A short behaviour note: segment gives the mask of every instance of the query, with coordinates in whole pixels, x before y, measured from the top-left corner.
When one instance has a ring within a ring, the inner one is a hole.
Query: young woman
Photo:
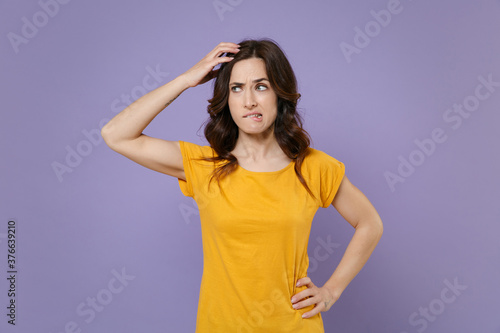
[[[173,80],[141,97],[115,116],[102,130],[102,135],[109,147],[143,166],[177,178],[182,194],[195,198],[200,214],[204,259],[204,266],[199,299],[196,332],[324,332],[321,313],[329,310],[366,262],[380,239],[383,229],[380,217],[369,201],[346,177],[344,164],[323,152],[309,147],[310,141],[296,108],[299,97],[295,75],[285,55],[274,41],[264,40],[244,40],[240,44],[220,43],[197,64]],[[142,132],[154,118],[186,89],[205,83],[215,77],[214,94],[208,107],[209,118],[204,130],[209,145],[203,146],[183,141],[168,141],[147,136]],[[323,287],[316,286],[307,275],[309,262],[307,248],[312,220],[318,208],[333,206],[355,228],[355,232],[337,268]]]

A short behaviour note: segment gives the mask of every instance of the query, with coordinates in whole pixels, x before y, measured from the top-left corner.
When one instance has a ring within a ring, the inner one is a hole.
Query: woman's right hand
[[[184,73],[182,75],[186,81],[189,87],[194,87],[200,84],[206,83],[217,75],[218,69],[216,70],[212,69],[218,64],[231,61],[234,58],[228,57],[221,57],[222,54],[227,53],[235,53],[239,52],[239,45],[234,43],[228,42],[222,42],[216,46],[216,47],[194,66]]]

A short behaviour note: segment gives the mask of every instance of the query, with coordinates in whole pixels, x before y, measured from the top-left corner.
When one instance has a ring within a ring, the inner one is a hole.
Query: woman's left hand
[[[338,299],[341,295],[335,295],[331,290],[324,286],[320,287],[315,286],[309,277],[305,277],[297,280],[297,286],[307,286],[307,289],[303,290],[292,297],[292,306],[296,309],[304,308],[311,305],[315,305],[314,309],[310,311],[303,314],[302,317],[307,318],[311,317],[321,312],[325,312],[329,310],[332,306]],[[304,300],[307,296],[308,298]]]

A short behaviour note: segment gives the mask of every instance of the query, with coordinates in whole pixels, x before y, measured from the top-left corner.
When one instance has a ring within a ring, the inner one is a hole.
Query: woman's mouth
[[[256,114],[251,114],[247,116],[244,116],[244,118],[249,118],[260,119],[262,118],[262,114],[258,113],[254,113]]]
[[[253,113],[255,114],[249,114],[251,115],[244,116],[244,118],[248,118],[252,120],[257,122],[261,122],[262,120],[262,114],[258,113]]]

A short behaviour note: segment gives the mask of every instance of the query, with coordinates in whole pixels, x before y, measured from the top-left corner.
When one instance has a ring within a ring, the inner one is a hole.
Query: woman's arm
[[[190,69],[173,80],[141,97],[132,103],[108,122],[101,130],[101,135],[108,146],[115,151],[136,162],[146,167],[181,179],[185,179],[179,142],[166,140],[150,137],[142,133],[149,124],[161,111],[175,100],[184,90],[204,83],[216,76],[217,70],[212,70],[216,65],[225,62],[232,61],[230,57],[221,57],[222,54],[230,52],[234,53],[238,52],[238,45],[233,43],[221,43]]]
[[[179,76],[173,80],[141,97],[132,103],[107,123],[101,130],[101,135],[108,146],[115,151],[139,164],[156,171],[183,179],[185,178],[183,169],[181,152],[179,143],[176,141],[169,141],[151,137],[141,133],[157,115],[188,87],[183,77]]]
[[[102,128],[101,132],[108,145],[122,141],[127,141],[136,139],[142,135],[142,132],[157,115],[166,107],[170,104],[185,90],[189,88],[187,83],[182,74],[173,80],[159,87],[136,100],[119,113],[113,118]]]
[[[330,278],[322,287],[316,287],[309,277],[305,277],[298,280],[297,286],[307,286],[307,289],[303,290],[292,297],[291,301],[295,309],[299,309],[310,305],[315,304],[315,307],[301,316],[305,319],[313,316],[320,312],[328,311],[339,298],[348,285],[360,271],[367,261],[380,239],[383,232],[383,226],[379,215],[373,206],[363,193],[359,190],[344,176],[337,193],[332,204],[339,212],[356,230],[339,264]]]
[[[355,228],[355,232],[339,264],[332,275],[324,286],[330,290],[336,301],[348,285],[360,271],[365,264],[375,248],[381,237],[383,232],[383,225],[381,219],[376,210],[365,195],[358,189],[344,176],[338,191],[332,203],[339,213]]]

